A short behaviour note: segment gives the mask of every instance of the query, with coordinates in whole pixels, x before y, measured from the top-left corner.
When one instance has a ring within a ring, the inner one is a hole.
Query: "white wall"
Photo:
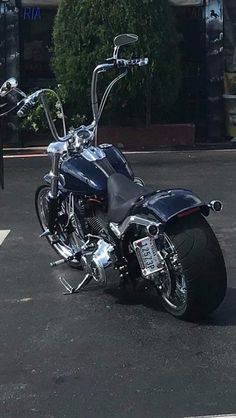
[[[201,6],[203,4],[203,0],[170,0],[170,2],[177,6]]]
[[[22,6],[25,7],[29,6],[30,7],[35,7],[52,6],[57,6],[59,4],[59,0],[22,0]]]

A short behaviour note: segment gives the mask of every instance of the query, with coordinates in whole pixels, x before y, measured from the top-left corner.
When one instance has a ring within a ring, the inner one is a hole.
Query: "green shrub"
[[[134,57],[147,56],[150,60],[149,66],[144,69],[136,69],[115,87],[107,108],[105,122],[119,122],[124,121],[129,124],[130,119],[137,118],[141,121],[165,121],[178,96],[180,80],[179,57],[177,42],[177,35],[171,7],[167,0],[121,0],[114,2],[107,0],[60,0],[58,11],[55,22],[53,35],[54,43],[54,49],[53,68],[59,83],[64,86],[66,93],[66,100],[70,107],[69,112],[76,110],[79,114],[85,114],[90,118],[90,85],[92,73],[95,65],[102,63],[106,58],[111,56],[113,45],[113,38],[120,33],[137,33],[140,41],[134,45],[125,47],[122,52],[124,57],[129,57],[132,52]],[[102,90],[111,76],[106,73],[101,79],[100,85]]]
[[[20,125],[22,130],[29,131],[36,133],[40,133],[49,132],[49,128],[45,113],[42,104],[38,104],[33,110],[31,110],[28,116],[22,119]],[[59,133],[62,134],[60,131],[62,127],[61,119],[59,118],[60,112],[57,106],[57,99],[54,93],[48,92],[47,95],[47,99],[48,103],[54,122],[59,130]],[[66,117],[66,122],[67,128],[73,126],[77,126],[85,122],[86,120],[85,116],[82,116],[74,112],[72,116],[69,118]],[[64,108],[65,106],[65,94],[64,90],[61,86],[53,89],[59,96]]]

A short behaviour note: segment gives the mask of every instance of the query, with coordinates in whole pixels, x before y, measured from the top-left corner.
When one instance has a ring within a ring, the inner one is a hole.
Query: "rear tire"
[[[225,264],[222,252],[217,239],[210,226],[202,215],[197,214],[181,219],[176,218],[167,225],[165,232],[173,245],[178,255],[178,260],[181,264],[185,285],[185,303],[179,307],[172,305],[171,301],[163,295],[161,295],[161,302],[165,309],[173,315],[182,319],[195,320],[204,318],[218,307],[224,299],[227,286],[227,280]],[[169,271],[172,276],[176,274],[169,265]]]

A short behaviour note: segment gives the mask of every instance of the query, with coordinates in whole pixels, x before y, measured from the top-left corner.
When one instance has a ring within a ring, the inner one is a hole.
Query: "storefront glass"
[[[224,86],[224,39],[223,24],[224,20],[223,7],[223,0],[207,0],[205,12],[206,26],[206,80],[207,102],[207,117],[208,121],[207,142],[222,142],[225,136],[225,124],[223,100]]]
[[[7,78],[14,77],[19,79],[19,66],[20,62],[19,39],[19,2],[16,0],[12,0],[4,1],[0,0],[0,72],[0,83],[2,84]],[[7,142],[13,144],[18,143],[18,125],[16,116],[12,115],[8,118],[3,118],[1,122],[1,128],[2,138],[7,138]],[[8,101],[14,100],[14,97],[8,97]]]
[[[206,104],[205,73],[205,33],[204,10],[202,6],[197,7],[188,5],[183,7],[174,7],[176,17],[177,29],[179,36],[179,46],[181,57],[182,81],[182,86],[178,102],[176,108],[178,110],[176,122],[181,123],[192,123],[196,125],[196,137],[201,140],[205,137],[206,127]],[[178,6],[180,5],[178,1]]]
[[[46,6],[40,2],[35,2],[33,7],[30,2],[23,2],[21,10],[21,45],[22,49],[21,56],[21,77],[24,85],[28,86],[38,84],[42,84],[44,79],[45,82],[54,78],[50,64],[52,41],[52,34],[53,24],[56,12],[56,6],[53,7],[53,2],[48,2]]]
[[[226,122],[227,136],[231,138],[235,143],[236,139],[236,5],[235,0],[224,0],[224,10],[225,20],[224,24],[225,40],[225,75],[224,79],[225,83],[225,91],[224,98],[226,118]]]

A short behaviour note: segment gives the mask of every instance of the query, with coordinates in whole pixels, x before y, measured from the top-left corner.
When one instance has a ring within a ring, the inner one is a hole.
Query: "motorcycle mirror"
[[[134,34],[120,34],[114,38],[114,46],[115,46],[113,54],[113,58],[116,59],[118,58],[119,49],[120,47],[125,45],[132,44],[138,41],[138,36]]]
[[[134,43],[138,41],[138,36],[134,34],[120,34],[114,38],[114,46],[119,48],[121,46],[130,44]]]
[[[7,95],[11,90],[15,89],[18,85],[18,84],[17,80],[13,77],[5,81],[5,83],[1,86],[0,91],[0,97],[3,97]]]

